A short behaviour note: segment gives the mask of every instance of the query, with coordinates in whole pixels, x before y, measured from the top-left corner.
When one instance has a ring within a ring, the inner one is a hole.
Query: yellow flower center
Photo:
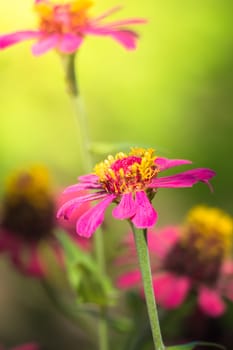
[[[224,256],[228,255],[231,251],[232,246],[233,230],[233,221],[231,217],[222,211],[216,208],[210,208],[203,206],[197,206],[191,210],[187,217],[187,219],[184,228],[183,242],[186,243],[191,241],[193,245],[200,254],[201,257],[205,257]]]
[[[46,169],[42,166],[37,165],[25,170],[15,172],[7,181],[6,188],[2,203],[2,209],[1,226],[16,235],[28,241],[37,241],[45,237],[50,234],[55,226],[55,205],[54,198],[50,190],[50,186],[49,175]]]
[[[5,194],[7,201],[13,204],[18,202],[22,197],[28,202],[40,208],[44,206],[45,202],[47,203],[47,196],[50,191],[50,182],[49,175],[46,169],[42,166],[36,165],[27,170],[23,171],[22,170],[14,172],[7,180]]]
[[[99,180],[105,190],[110,193],[119,194],[130,192],[134,192],[140,190],[145,189],[151,179],[157,176],[159,170],[155,163],[156,156],[154,154],[154,149],[132,148],[130,153],[128,154],[121,152],[117,153],[114,158],[111,154],[106,160],[96,165],[94,169],[94,173],[99,177]]]
[[[41,30],[46,33],[78,33],[80,29],[87,23],[88,19],[87,11],[94,3],[90,0],[85,0],[63,1],[48,1],[44,0],[39,2],[40,3],[35,4],[35,10],[39,17],[40,21],[39,26]]]

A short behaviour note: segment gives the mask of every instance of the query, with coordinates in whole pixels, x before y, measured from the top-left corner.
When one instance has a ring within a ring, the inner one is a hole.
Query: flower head
[[[200,168],[186,171],[175,175],[163,177],[159,177],[160,172],[169,168],[185,164],[191,163],[189,160],[171,159],[156,157],[153,149],[133,148],[128,154],[121,152],[114,157],[110,156],[102,162],[96,165],[92,174],[86,175],[79,177],[79,183],[67,188],[65,192],[71,192],[79,190],[91,190],[95,192],[66,202],[59,210],[57,216],[69,219],[74,210],[85,202],[100,200],[98,204],[90,209],[77,220],[76,229],[78,234],[89,238],[102,223],[104,219],[104,213],[107,207],[113,202],[117,204],[113,211],[113,216],[118,219],[129,219],[138,228],[148,228],[153,226],[157,219],[157,214],[151,203],[151,202],[159,187],[190,187],[200,181],[209,184],[209,180],[215,175],[214,171],[204,168]]]
[[[20,31],[0,36],[0,50],[22,41],[32,39],[37,39],[36,43],[32,48],[33,55],[40,55],[52,49],[56,49],[60,52],[66,54],[70,54],[77,51],[87,35],[107,36],[111,37],[127,49],[131,50],[136,48],[137,33],[124,27],[128,25],[142,24],[147,21],[139,18],[122,20],[109,23],[104,23],[104,19],[121,8],[118,7],[111,9],[97,18],[92,18],[89,13],[89,9],[94,3],[90,0],[59,1],[54,2],[50,0],[36,0],[34,4],[35,11],[38,17],[39,21],[37,30],[30,30]]]
[[[233,221],[231,217],[222,211],[216,208],[211,208],[204,206],[197,206],[190,211],[183,225],[179,227],[166,227],[159,232],[149,231],[148,238],[148,245],[151,256],[154,291],[158,302],[163,308],[171,309],[179,307],[190,292],[194,291],[196,293],[199,307],[208,315],[213,317],[221,315],[224,311],[225,307],[221,294],[233,301],[233,262],[230,257],[232,247],[233,229]],[[120,276],[118,283],[119,287],[128,288],[139,284],[141,278],[139,270],[135,269],[136,253],[133,243],[132,236],[126,240],[127,249],[130,249],[131,254],[131,258],[127,258],[126,262],[131,265],[132,271],[124,273]],[[125,258],[118,260],[121,265],[125,264]]]
[[[62,261],[62,251],[58,244],[53,233],[55,226],[55,203],[53,195],[50,190],[49,176],[47,170],[41,166],[34,166],[29,169],[21,171],[17,171],[10,176],[7,182],[4,196],[2,202],[2,209],[0,227],[0,250],[7,252],[10,256],[13,263],[23,272],[27,274],[40,276],[47,272],[40,255],[40,251],[47,242],[53,254],[60,264]]]

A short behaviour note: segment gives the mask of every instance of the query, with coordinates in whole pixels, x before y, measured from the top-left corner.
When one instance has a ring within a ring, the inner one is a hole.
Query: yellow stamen
[[[17,171],[10,176],[7,180],[5,194],[7,198],[8,202],[17,203],[22,197],[31,203],[32,203],[39,207],[43,206],[45,200],[47,203],[47,196],[50,192],[50,182],[49,175],[46,168],[40,165],[36,165],[26,170],[22,171]]]
[[[185,225],[183,240],[186,242],[191,234],[194,237],[193,244],[202,255],[209,256],[215,256],[219,254],[228,255],[231,251],[232,246],[233,230],[233,222],[232,218],[224,212],[216,208],[209,208],[205,206],[197,206],[190,211],[187,217]]]

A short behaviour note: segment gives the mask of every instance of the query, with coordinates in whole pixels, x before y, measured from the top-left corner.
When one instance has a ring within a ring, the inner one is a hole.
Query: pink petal
[[[161,259],[164,259],[172,247],[176,244],[179,239],[180,235],[180,231],[178,227],[172,226],[168,226],[164,228],[157,232],[151,231],[148,232],[148,247],[150,251],[151,252],[157,254],[155,255]]]
[[[125,193],[127,194],[123,194],[120,203],[113,209],[112,213],[115,218],[120,219],[126,219],[132,217],[134,214],[135,216],[136,209],[136,205],[133,198],[132,193]]]
[[[122,6],[116,6],[108,10],[99,16],[94,19],[93,21],[97,22],[102,20],[103,19],[104,19],[117,12],[122,9]]]
[[[38,250],[36,245],[31,244],[31,245],[26,246],[22,247],[21,251],[15,252],[12,251],[11,254],[12,261],[14,264],[23,274],[35,277],[43,277],[45,273],[44,268],[40,259]]]
[[[138,228],[147,228],[152,227],[155,223],[157,219],[157,214],[153,207],[152,206],[147,196],[144,191],[137,191],[135,195],[136,213],[134,217],[132,219],[133,224]]]
[[[110,26],[102,27],[95,27],[93,26],[92,28],[88,28],[85,32],[88,34],[103,36],[110,36],[115,40],[118,42],[128,50],[132,50],[136,48],[136,43],[138,36],[136,32],[128,30],[111,28]]]
[[[34,39],[38,38],[41,34],[40,32],[36,31],[19,31],[10,34],[2,35],[0,37],[0,49],[4,49],[7,47],[15,44],[25,40]]]
[[[58,45],[59,41],[59,35],[55,34],[52,34],[41,39],[35,44],[33,45],[32,50],[33,55],[38,56],[45,53],[50,50],[55,48]]]
[[[81,217],[77,222],[76,230],[79,235],[84,237],[89,238],[102,223],[104,219],[104,215],[105,211],[110,204],[117,197],[114,195],[105,195],[105,199],[90,209],[83,215]]]
[[[209,184],[208,180],[217,174],[213,171],[213,170],[205,168],[196,168],[198,169],[194,169],[183,172],[178,174],[165,177],[159,178],[154,179],[148,187],[155,188],[172,188],[191,187],[195,184],[200,181]]]
[[[68,201],[61,206],[57,213],[57,218],[64,217],[65,219],[69,219],[74,209],[76,209],[80,207],[83,203],[100,199],[105,198],[106,194],[101,192],[102,193],[97,193],[99,192],[95,193],[89,194],[86,195],[77,197]]]
[[[122,274],[117,280],[117,286],[121,289],[126,289],[134,287],[134,286],[139,284],[140,281],[141,283],[141,274],[139,270],[135,270],[127,273]]]
[[[98,178],[99,180],[98,176],[97,176],[93,174],[86,174],[88,175],[83,175],[78,177],[78,180],[81,182],[91,182],[95,183],[98,182]]]
[[[63,34],[61,40],[58,46],[59,51],[63,52],[64,53],[72,53],[76,51],[80,46],[83,40],[84,39],[80,36],[75,35],[71,33]]]
[[[161,306],[168,309],[172,309],[176,308],[182,304],[186,297],[189,290],[190,290],[191,284],[190,280],[186,277],[182,276],[177,276],[173,274],[168,273],[164,273],[153,277],[153,286],[156,299]]]
[[[187,164],[191,164],[192,162],[188,160],[178,159],[171,159],[160,157],[159,157],[155,159],[155,164],[159,166],[160,171],[164,171],[165,170],[173,167]]]
[[[37,344],[33,343],[27,343],[29,344],[25,344],[9,349],[12,350],[39,350],[39,346]]]
[[[68,187],[64,190],[64,193],[74,192],[75,191],[79,191],[87,189],[102,189],[101,185],[98,183],[87,182],[85,183],[78,183],[74,185],[72,185]]]
[[[206,287],[201,287],[199,290],[198,303],[203,312],[204,312],[208,315],[213,317],[217,317],[223,314],[225,310],[225,305],[221,297],[216,290],[210,289]]]

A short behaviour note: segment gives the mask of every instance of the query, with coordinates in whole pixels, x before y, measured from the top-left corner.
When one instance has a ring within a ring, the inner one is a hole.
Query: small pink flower
[[[148,149],[134,148],[129,154],[119,153],[114,157],[110,156],[103,162],[97,164],[92,174],[81,176],[78,184],[68,187],[65,192],[70,192],[82,190],[91,190],[95,192],[68,201],[58,210],[57,217],[62,217],[69,220],[74,211],[86,202],[99,201],[96,205],[83,214],[77,221],[76,226],[77,233],[81,236],[90,237],[103,222],[105,210],[113,202],[117,204],[112,213],[114,217],[121,220],[126,219],[130,220],[138,228],[148,228],[153,227],[157,219],[157,213],[153,207],[151,202],[159,187],[191,187],[196,183],[200,181],[209,184],[209,180],[216,174],[211,169],[201,168],[190,170],[175,175],[158,178],[159,173],[169,168],[185,164],[190,164],[190,161],[177,159],[173,160],[154,156],[154,149]]]
[[[144,19],[139,18],[122,20],[109,23],[104,22],[105,18],[121,9],[116,7],[95,18],[91,18],[88,12],[92,4],[92,0],[78,0],[68,1],[65,3],[53,2],[49,0],[36,0],[34,5],[36,13],[39,17],[39,26],[37,30],[24,30],[0,36],[0,50],[19,42],[31,39],[38,41],[32,46],[32,51],[35,56],[43,54],[52,49],[55,49],[64,54],[70,54],[76,52],[79,48],[87,35],[103,36],[110,37],[129,50],[135,49],[138,36],[136,32],[125,27],[128,25],[137,25],[147,23]]]
[[[50,190],[48,174],[46,168],[39,166],[34,166],[32,168],[14,173],[9,179],[3,198],[2,207],[2,213],[0,225],[0,251],[7,253],[13,263],[22,273],[37,277],[42,277],[48,272],[49,266],[46,264],[43,253],[49,252],[50,257],[54,256],[54,262],[62,267],[64,266],[63,251],[54,234],[55,224],[55,204],[54,197]]]
[[[166,227],[158,232],[148,231],[148,247],[151,255],[152,275],[154,291],[156,299],[159,305],[166,309],[174,309],[178,307],[183,303],[190,293],[194,291],[197,296],[197,304],[204,313],[212,317],[217,317],[224,313],[226,307],[222,296],[233,301],[233,260],[228,257],[231,250],[233,230],[233,225],[232,218],[218,209],[200,206],[195,208],[190,212],[187,220],[182,227]],[[132,234],[124,241],[124,245],[127,249],[124,255],[117,260],[117,266],[121,267],[125,266],[125,257],[127,257],[129,271],[122,273],[118,279],[117,283],[119,288],[126,289],[141,286],[141,278],[140,271],[136,266],[137,257]]]

